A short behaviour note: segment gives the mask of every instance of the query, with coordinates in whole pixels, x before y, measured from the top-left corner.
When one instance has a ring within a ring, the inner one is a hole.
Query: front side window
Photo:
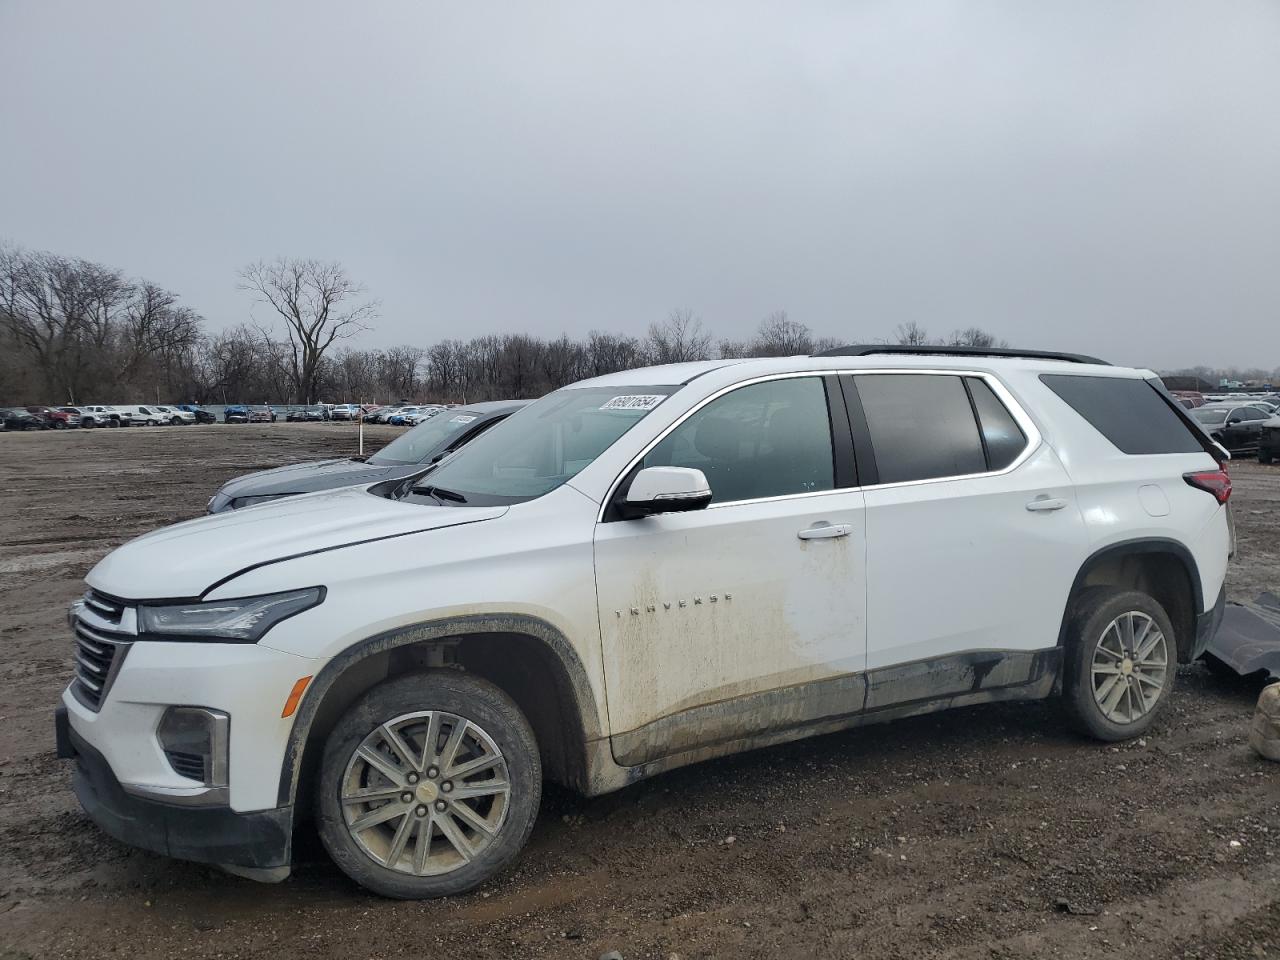
[[[957,375],[929,374],[864,374],[855,379],[871,437],[880,483],[892,483],[978,474],[988,471],[982,440],[962,378]]]
[[[713,495],[712,504],[830,490],[834,488],[832,441],[825,389],[819,376],[773,380],[741,387],[703,406],[657,444],[644,458],[642,466],[674,466],[696,468],[705,473]]]
[[[518,412],[464,446],[423,481],[424,486],[417,488],[441,503],[452,505],[493,505],[517,503],[540,497],[570,480],[673,393],[679,386],[628,386],[569,388],[553,392]]]

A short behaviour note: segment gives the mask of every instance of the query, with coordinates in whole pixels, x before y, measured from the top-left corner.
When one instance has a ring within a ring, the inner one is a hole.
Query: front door
[[[851,442],[842,409],[834,433],[826,395],[839,384],[817,375],[774,379],[739,387],[699,407],[645,455],[643,466],[668,465],[701,468],[709,480],[714,500],[705,510],[599,523],[595,538],[596,575],[613,753],[619,764],[632,765],[781,728],[792,728],[861,710],[865,659],[865,527],[862,495],[832,454]]]

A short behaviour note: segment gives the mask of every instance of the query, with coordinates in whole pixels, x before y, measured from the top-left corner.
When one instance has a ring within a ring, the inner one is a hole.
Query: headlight
[[[209,641],[255,643],[276,624],[321,603],[325,592],[322,586],[307,589],[255,597],[187,604],[161,605],[143,605],[138,607],[140,640]]]
[[[234,498],[231,502],[232,509],[237,509],[257,505],[290,496],[298,495],[291,493],[282,493],[284,494],[248,496]]]

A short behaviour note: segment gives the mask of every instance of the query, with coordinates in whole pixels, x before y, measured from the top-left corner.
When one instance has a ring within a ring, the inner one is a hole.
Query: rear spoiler
[[[1168,390],[1159,378],[1150,378],[1146,381],[1165,401],[1185,425],[1190,428],[1193,434],[1207,453],[1211,455],[1219,464],[1226,464],[1231,458],[1230,453],[1210,436],[1199,422],[1195,420]]]

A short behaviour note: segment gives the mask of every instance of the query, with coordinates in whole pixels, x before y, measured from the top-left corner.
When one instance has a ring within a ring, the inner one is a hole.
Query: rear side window
[[[987,382],[975,376],[966,379],[977,415],[988,460],[988,468],[993,471],[1003,470],[1015,461],[1026,446],[1027,438],[1009,411],[997,397]]]
[[[1124,454],[1137,455],[1204,452],[1204,445],[1152,385],[1141,379],[1110,377],[1044,374],[1040,379]]]
[[[880,483],[891,483],[984,473],[987,469],[983,444],[964,383],[960,376],[935,374],[861,374],[854,377],[871,436]]]

